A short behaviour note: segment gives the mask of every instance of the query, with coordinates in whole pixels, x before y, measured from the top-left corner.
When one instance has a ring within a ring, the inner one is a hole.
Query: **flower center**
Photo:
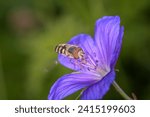
[[[106,66],[108,65],[104,66],[103,64],[103,67],[101,67],[97,64],[100,62],[96,59],[96,55],[95,57],[91,57],[90,55],[87,55],[85,59],[84,60],[83,62],[81,59],[80,63],[83,69],[82,70],[88,71],[93,73],[97,76],[101,76],[99,77],[102,78],[110,72],[110,68],[108,67]]]
[[[104,69],[99,68],[98,67],[96,71],[103,77],[107,75],[107,73],[111,72],[110,71],[110,69],[108,68]]]

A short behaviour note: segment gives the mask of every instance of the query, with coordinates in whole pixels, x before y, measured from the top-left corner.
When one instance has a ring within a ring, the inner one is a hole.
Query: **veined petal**
[[[93,63],[91,64],[94,64],[95,62],[95,61],[93,62],[93,61],[95,58],[97,51],[96,52],[96,47],[94,41],[91,36],[90,36],[86,34],[80,34],[78,35],[73,37],[68,43],[69,44],[76,45],[82,48],[85,53],[86,56],[91,56],[87,58],[91,58]],[[79,71],[81,68],[81,66],[76,63],[78,62],[74,59],[61,55],[59,55],[58,59],[61,64],[73,70]],[[82,67],[82,71],[86,71],[88,69],[84,69],[83,65]]]
[[[115,65],[119,56],[121,48],[123,35],[124,33],[124,28],[123,25],[120,29],[119,35],[117,40],[116,43],[117,43],[115,47],[114,54],[112,56],[111,66],[113,69]]]
[[[99,61],[99,66],[103,68],[103,67],[105,68],[106,66],[110,66],[114,60],[112,60],[113,58],[116,54],[115,52],[117,51],[120,52],[120,48],[117,47],[121,47],[121,43],[117,43],[121,41],[119,40],[122,40],[123,32],[122,28],[121,30],[120,27],[120,20],[119,16],[106,16],[102,18],[98,20],[97,20],[95,28],[95,37],[94,37],[96,44],[98,48],[99,54],[98,54],[100,61],[99,59],[100,63]],[[119,51],[117,50],[115,49],[119,49]],[[120,36],[121,34],[122,36]]]
[[[81,99],[84,100],[95,100],[102,99],[102,97],[106,94],[109,89],[111,84],[114,80],[115,78],[115,74],[114,70],[112,71],[106,75],[103,79],[96,83],[90,86],[85,90],[83,92],[81,96]]]
[[[95,83],[96,81],[97,83],[98,78],[95,78],[97,77],[91,74],[81,73],[74,72],[76,73],[70,73],[72,74],[65,75],[60,78],[55,82],[50,91],[48,98],[50,100],[58,100],[62,99],[71,94],[81,89],[89,86],[90,85]]]

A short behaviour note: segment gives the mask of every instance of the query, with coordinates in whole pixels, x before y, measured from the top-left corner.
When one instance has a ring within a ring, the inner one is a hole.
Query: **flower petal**
[[[113,53],[112,58],[111,65],[113,69],[115,65],[119,56],[121,48],[123,35],[124,33],[124,28],[123,25],[120,29],[120,32],[118,38],[116,42],[117,43],[115,47],[114,54]]]
[[[93,60],[96,54],[96,49],[94,41],[91,37],[92,36],[90,36],[86,34],[80,34],[78,35],[73,37],[68,43],[69,44],[76,45],[82,48],[86,55],[90,56]],[[61,55],[59,55],[58,59],[61,64],[73,70],[79,71],[81,68],[81,66],[76,64],[77,61],[74,59],[72,59],[68,57]],[[82,68],[82,71],[86,70],[86,68],[85,70],[83,66]]]
[[[106,93],[108,91],[111,84],[114,80],[115,78],[115,74],[114,70],[112,71],[106,75],[103,79],[87,88],[85,91],[84,90],[81,96],[81,99],[84,100],[95,100],[102,99],[102,98]]]
[[[60,78],[55,82],[50,91],[48,98],[50,100],[58,100],[62,99],[71,94],[75,92],[92,84],[96,82],[97,80],[96,76],[95,76],[91,74],[80,73],[74,72],[76,73],[70,73],[72,74],[65,75]]]
[[[98,54],[100,61],[99,65],[100,67],[104,67],[104,65],[109,66],[113,63],[111,62],[115,63],[113,59],[113,58],[116,54],[116,52],[120,52],[121,43],[122,41],[121,42],[123,35],[123,31],[122,27],[120,30],[120,20],[119,16],[106,16],[102,18],[98,20],[97,20],[95,28],[95,36],[94,38],[98,48],[99,54]],[[117,55],[115,59],[117,59],[118,56]],[[119,50],[116,50],[117,49]]]

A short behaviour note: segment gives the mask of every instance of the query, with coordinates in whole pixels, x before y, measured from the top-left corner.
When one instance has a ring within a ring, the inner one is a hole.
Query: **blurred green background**
[[[141,1],[133,0],[72,0],[1,0],[0,3],[0,99],[47,99],[50,87],[57,79],[63,75],[72,72],[68,69],[59,64],[54,64],[57,59],[57,54],[53,51],[56,44],[68,42],[67,41],[72,37],[80,33],[87,33],[93,36],[94,32],[94,25],[96,20],[101,17],[107,15],[119,15],[121,18],[121,23],[125,28],[122,50],[116,67],[118,70],[116,80],[120,86],[124,89],[127,94],[135,93],[138,99],[150,99],[150,0],[143,0]],[[113,86],[105,96],[104,99],[123,99],[115,90]],[[77,92],[65,99],[75,99],[79,93]]]

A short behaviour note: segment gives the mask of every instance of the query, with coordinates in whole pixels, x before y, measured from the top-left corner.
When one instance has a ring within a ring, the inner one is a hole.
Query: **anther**
[[[87,68],[89,72],[90,70],[89,66],[88,68]]]

